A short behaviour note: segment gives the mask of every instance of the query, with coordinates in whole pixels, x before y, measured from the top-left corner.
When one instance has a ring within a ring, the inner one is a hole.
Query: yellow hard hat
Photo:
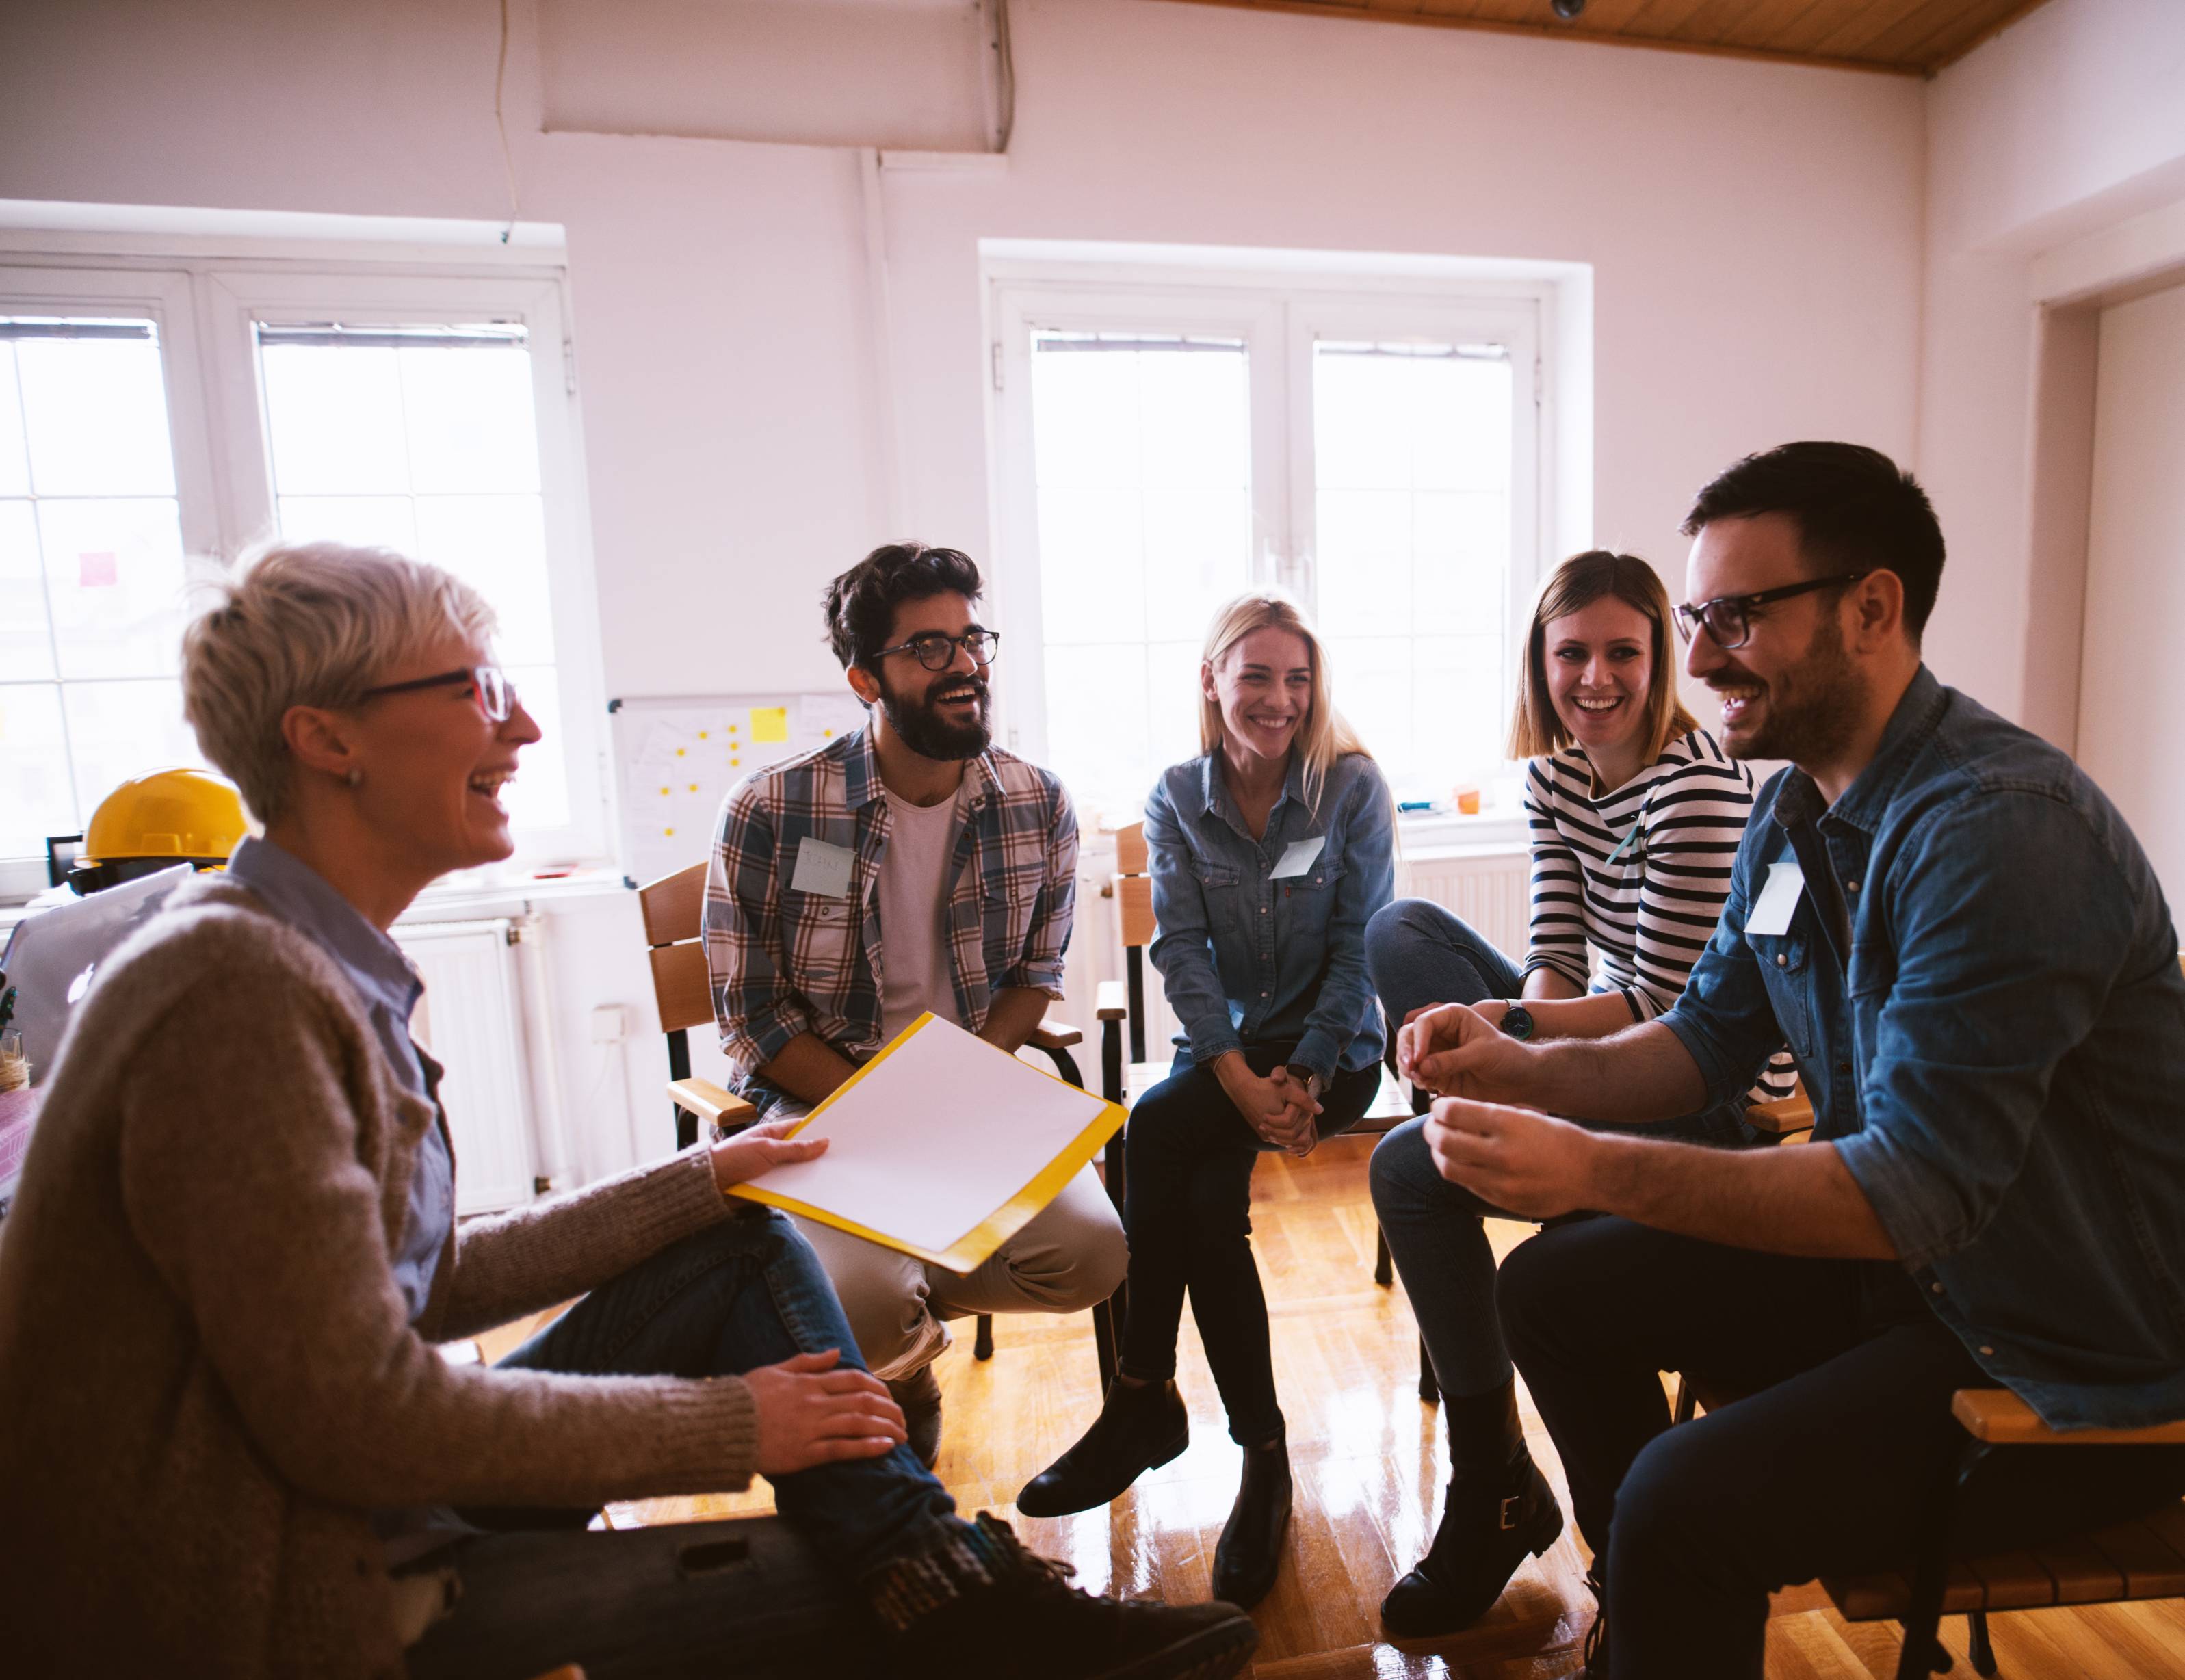
[[[125,781],[102,801],[88,825],[78,862],[68,879],[79,893],[87,893],[182,862],[201,869],[221,867],[248,829],[238,791],[232,784],[206,770],[176,767]]]

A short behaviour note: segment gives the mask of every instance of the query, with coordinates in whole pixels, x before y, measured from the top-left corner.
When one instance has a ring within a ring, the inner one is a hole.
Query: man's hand
[[[1590,1180],[1597,1138],[1584,1128],[1533,1110],[1445,1097],[1433,1102],[1423,1129],[1438,1172],[1497,1207],[1525,1218],[1545,1219],[1600,1204]]]
[[[715,1184],[723,1192],[776,1166],[809,1161],[826,1151],[829,1141],[825,1137],[796,1141],[785,1135],[802,1121],[795,1119],[758,1123],[711,1146],[711,1162]]]
[[[800,1354],[786,1361],[747,1371],[743,1378],[753,1395],[757,1423],[757,1469],[770,1479],[823,1464],[879,1457],[908,1438],[902,1412],[881,1381],[862,1370],[839,1367],[839,1350]]]
[[[1526,1095],[1531,1053],[1526,1045],[1501,1033],[1495,1020],[1467,1005],[1451,1003],[1413,1012],[1397,1035],[1399,1075],[1436,1093],[1489,1100]]]

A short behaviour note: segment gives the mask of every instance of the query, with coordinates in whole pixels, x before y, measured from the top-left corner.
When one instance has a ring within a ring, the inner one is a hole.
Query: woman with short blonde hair
[[[1674,1002],[1718,918],[1752,797],[1752,781],[1680,704],[1667,592],[1651,567],[1637,556],[1596,550],[1566,559],[1541,586],[1527,632],[1510,736],[1512,756],[1529,757],[1523,799],[1531,835],[1531,931],[1522,966],[1444,907],[1417,899],[1390,905],[1367,931],[1367,956],[1384,1009],[1394,1024],[1430,1005],[1466,1003],[1516,1037],[1600,1037],[1659,1015]],[[1370,1173],[1375,1206],[1443,1392],[1453,1468],[1442,1521],[1428,1554],[1384,1599],[1382,1616],[1393,1631],[1421,1637],[1463,1627],[1487,1611],[1527,1551],[1543,1551],[1562,1530],[1562,1514],[1523,1444],[1509,1359],[1494,1309],[1495,1260],[1479,1222],[1490,1209],[1438,1175],[1417,1119],[1391,1131],[1376,1149]],[[1664,1132],[1735,1146],[1752,1141],[1741,1102],[1662,1127]],[[1788,1058],[1755,1095],[1788,1091]]]
[[[432,879],[509,857],[514,846],[500,795],[539,731],[493,657],[483,600],[444,572],[389,553],[317,544],[270,550],[246,562],[186,638],[182,689],[206,755],[242,784],[266,832],[239,844],[225,873],[184,881],[154,921],[98,970],[52,1075],[0,1258],[0,1470],[10,1521],[37,1538],[0,1576],[0,1622],[23,1672],[521,1680],[574,1661],[601,1675],[820,1672],[1079,1677],[1229,1674],[1250,1655],[1252,1625],[1228,1605],[1131,1606],[1075,1592],[991,1516],[970,1524],[908,1445],[901,1410],[863,1363],[824,1270],[785,1216],[724,1193],[756,1173],[824,1151],[766,1124],[559,1197],[459,1223],[440,1067],[410,1035],[422,988],[388,929]],[[588,1532],[585,1520],[607,1500],[742,1488],[756,1472],[772,1481],[780,1521]],[[436,1348],[583,1297],[493,1368]]]
[[[1173,1459],[1188,1442],[1185,1409],[1173,1379],[1182,1308],[1187,1292],[1244,1464],[1240,1489],[1213,1560],[1215,1596],[1249,1606],[1270,1590],[1281,1556],[1292,1496],[1284,1424],[1275,1388],[1266,1301],[1249,1242],[1249,1184],[1258,1154],[1277,1148],[1299,1154],[1360,1119],[1378,1087],[1384,1036],[1364,962],[1365,927],[1392,893],[1393,804],[1377,765],[1335,706],[1326,651],[1301,610],[1279,591],[1240,595],[1215,616],[1199,667],[1202,754],[1164,772],[1148,798],[1144,825],[1159,934],[1149,952],[1182,1030],[1171,1074],[1137,1102],[1126,1137],[1130,1257],[1128,1309],[1116,1379],[1087,1435],[1019,1494],[1019,1510],[1036,1516],[1086,1510],[1118,1497],[1145,1470]]]

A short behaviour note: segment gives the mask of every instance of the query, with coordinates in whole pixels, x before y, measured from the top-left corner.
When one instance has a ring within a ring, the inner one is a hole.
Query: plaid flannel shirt
[[[727,795],[709,862],[704,905],[704,940],[720,1041],[747,1091],[759,1068],[808,1030],[854,1062],[880,1048],[884,946],[876,890],[891,818],[868,728],[752,775]],[[965,816],[949,869],[949,945],[956,1001],[964,1026],[975,1032],[983,1024],[996,990],[1033,988],[1059,999],[1073,913],[1077,834],[1074,812],[1059,778],[1009,753],[992,749],[966,764]],[[798,846],[808,836],[850,851],[854,859],[848,894],[840,899],[792,888]]]

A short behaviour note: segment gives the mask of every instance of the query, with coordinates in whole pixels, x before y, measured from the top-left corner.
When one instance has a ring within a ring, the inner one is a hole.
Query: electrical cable
[[[503,159],[510,213],[508,224],[500,237],[504,246],[510,242],[517,217],[519,198],[503,109],[503,97],[510,35],[508,0],[500,0],[500,32],[495,91],[494,109]]]

